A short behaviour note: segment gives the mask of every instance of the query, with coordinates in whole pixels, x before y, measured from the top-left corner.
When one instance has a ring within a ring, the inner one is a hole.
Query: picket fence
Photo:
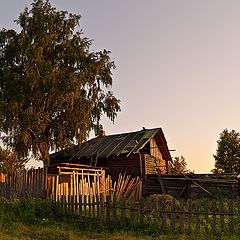
[[[41,198],[49,198],[55,201],[61,201],[62,198],[74,198],[85,195],[88,196],[96,196],[100,197],[100,194],[104,196],[106,202],[106,196],[113,194],[117,199],[121,199],[121,197],[134,199],[135,200],[139,200],[142,194],[142,183],[139,177],[134,178],[120,173],[117,181],[113,181],[110,176],[105,176],[105,170],[87,169],[83,168],[77,171],[74,170],[68,173],[64,172],[60,174],[46,174],[46,171],[42,168],[37,169],[27,170],[8,175],[0,173],[0,196],[11,198],[22,198],[26,197]]]
[[[177,200],[167,195],[153,195],[147,198],[143,199],[141,193],[141,180],[138,178],[133,179],[129,176],[119,175],[119,179],[114,183],[109,176],[106,177],[104,173],[80,172],[74,171],[69,175],[47,175],[44,169],[32,169],[34,170],[20,172],[13,175],[0,174],[0,196],[7,197],[17,197],[50,198],[58,208],[59,212],[64,216],[75,217],[82,221],[88,220],[107,224],[110,226],[132,227],[142,225],[149,228],[153,227],[162,231],[169,228],[171,231],[190,232],[197,232],[201,231],[210,232],[214,234],[221,234],[226,232],[240,234],[240,199],[215,199]]]
[[[110,195],[106,196],[106,201],[104,201],[104,197],[101,193],[100,197],[92,195],[86,196],[80,196],[73,198],[64,196],[56,203],[63,216],[74,217],[81,221],[85,222],[88,220],[106,224],[109,226],[133,228],[139,226],[143,228],[151,228],[162,232],[165,230],[169,230],[179,232],[199,233],[200,232],[211,233],[215,235],[221,235],[227,233],[235,234],[240,236],[240,199],[231,199],[227,200],[221,199],[217,200],[213,199],[177,200],[173,198],[168,199],[167,195],[161,199],[154,198],[140,199],[140,201],[130,201],[123,198],[119,201]]]

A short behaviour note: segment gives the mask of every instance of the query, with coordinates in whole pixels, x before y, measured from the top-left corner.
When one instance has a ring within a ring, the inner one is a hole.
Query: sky
[[[214,166],[214,160],[213,155],[216,151],[219,134],[226,128],[240,131],[240,113],[239,109],[240,95],[240,1],[236,0],[227,1],[223,0],[126,0],[117,1],[107,0],[51,0],[52,5],[59,10],[64,10],[81,15],[80,26],[86,37],[93,39],[92,50],[97,51],[105,49],[112,51],[111,57],[115,62],[116,68],[113,72],[113,84],[112,91],[121,101],[122,110],[114,124],[104,117],[102,123],[107,134],[111,134],[141,130],[142,127],[149,128],[161,127],[164,132],[169,148],[177,150],[171,153],[173,158],[177,156],[184,156],[189,168],[197,173],[208,173]],[[32,1],[22,0],[2,0],[0,11],[0,28],[12,28],[17,29],[17,25],[13,21],[25,7],[30,5]]]

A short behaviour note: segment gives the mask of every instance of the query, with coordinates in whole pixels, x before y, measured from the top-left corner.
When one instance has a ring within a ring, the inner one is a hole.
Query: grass
[[[221,236],[221,239],[211,235],[206,235],[201,232],[198,234],[185,234],[173,233],[170,228],[164,232],[155,226],[149,223],[134,229],[132,228],[128,228],[124,230],[118,226],[113,226],[99,225],[98,223],[88,222],[81,222],[76,218],[67,218],[62,216],[54,204],[47,200],[35,200],[31,199],[25,200],[12,200],[0,199],[0,240],[16,240],[21,239],[28,240],[32,239],[41,240],[79,240],[83,239],[122,240],[133,240],[138,239],[149,240],[154,239],[165,240],[173,240],[178,239],[183,240],[187,239],[200,240],[204,239],[215,240],[224,240],[226,239],[235,240],[239,239],[238,236]]]
[[[147,235],[142,232],[134,232],[129,230],[125,231],[110,231],[105,228],[99,228],[95,226],[82,225],[71,220],[64,219],[66,220],[59,222],[51,222],[45,225],[37,224],[28,224],[19,222],[15,223],[9,223],[0,225],[0,240],[28,240],[32,239],[39,240],[84,240],[88,239],[117,240],[133,240],[137,239],[148,240],[156,239],[163,240],[176,240],[174,239],[185,240],[190,239],[197,240],[201,240],[205,239],[214,240],[218,239],[225,240],[235,240],[240,239],[236,236],[225,236],[218,238],[212,236],[200,235],[202,234],[197,235],[177,234],[169,233],[152,236]]]
[[[88,239],[111,240],[134,240],[138,239],[147,240],[157,239],[162,240],[173,240],[177,239],[182,240],[192,239],[195,240],[208,239],[212,239],[216,240],[217,238],[203,236],[199,235],[199,236],[180,234],[182,235],[170,234],[161,235],[153,237],[154,236],[138,235],[137,233],[125,232],[103,232],[99,233],[94,231],[90,232],[79,230],[75,230],[66,224],[59,226],[58,224],[54,224],[49,226],[39,227],[41,226],[31,226],[23,224],[17,223],[19,224],[12,224],[7,227],[0,227],[0,240],[28,240],[32,239],[39,240],[84,240]],[[240,238],[235,237],[225,236],[218,239],[224,240],[225,239],[236,240]]]

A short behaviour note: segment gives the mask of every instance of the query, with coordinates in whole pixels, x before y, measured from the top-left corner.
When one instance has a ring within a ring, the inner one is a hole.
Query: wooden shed
[[[130,175],[143,177],[147,174],[163,173],[168,173],[169,167],[169,161],[171,161],[171,157],[164,134],[161,128],[157,128],[153,129],[144,129],[139,131],[105,136],[105,133],[98,137],[92,139],[80,145],[50,155],[50,164],[71,163],[75,163],[84,164],[96,167],[102,167],[106,168],[106,174],[111,175],[113,179],[116,179],[120,173],[125,173]]]

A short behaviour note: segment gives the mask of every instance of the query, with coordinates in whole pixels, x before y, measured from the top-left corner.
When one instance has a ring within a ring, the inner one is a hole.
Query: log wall
[[[117,179],[120,173],[126,173],[126,175],[131,175],[132,177],[141,176],[143,175],[142,170],[141,159],[140,154],[133,154],[128,157],[127,158],[123,156],[124,157],[110,157],[106,160],[104,161],[107,161],[107,165],[106,174],[107,174],[111,175],[113,179]],[[101,166],[100,162],[99,161],[97,166]]]
[[[195,174],[187,177],[190,179],[186,179],[183,175],[162,175],[161,177],[165,188],[167,193],[175,197],[194,198],[217,197],[222,196],[231,197],[235,197],[240,196],[240,184],[239,179],[235,176],[223,176],[211,174],[207,175],[201,175]],[[160,185],[159,180],[156,174],[150,174],[145,176],[143,181],[144,197],[152,194],[162,194]]]

